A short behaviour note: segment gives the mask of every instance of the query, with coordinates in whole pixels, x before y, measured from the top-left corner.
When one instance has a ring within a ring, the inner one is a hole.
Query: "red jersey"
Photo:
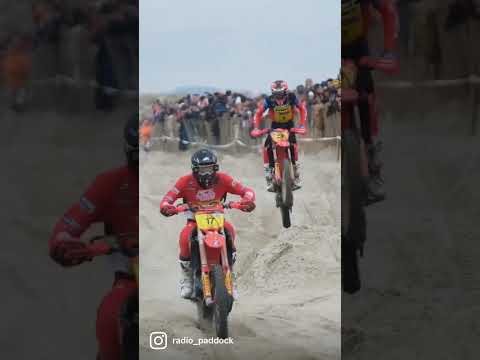
[[[252,189],[242,185],[241,183],[235,180],[230,176],[221,172],[216,173],[217,179],[216,183],[211,188],[205,189],[200,186],[193,175],[191,174],[184,176],[177,180],[175,186],[170,190],[167,193],[162,200],[160,206],[161,207],[167,204],[174,204],[177,199],[182,199],[192,207],[209,206],[220,203],[225,196],[229,193],[241,196],[242,200],[253,201],[255,200],[255,194]]]
[[[108,233],[116,235],[126,234],[130,237],[138,236],[138,214],[139,208],[138,204],[139,192],[138,172],[129,168],[128,165],[99,174],[79,200],[73,204],[60,220],[56,224],[49,242],[49,247],[51,248],[59,232],[66,232],[76,238],[80,237],[91,224],[96,223],[104,223]]]

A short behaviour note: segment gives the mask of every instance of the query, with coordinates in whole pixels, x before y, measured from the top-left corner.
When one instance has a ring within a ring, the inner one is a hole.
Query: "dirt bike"
[[[394,63],[387,63],[380,59],[369,57],[364,57],[359,60],[358,65],[352,61],[342,59],[341,77],[342,91],[341,97],[342,145],[341,189],[342,195],[341,211],[342,263],[342,289],[348,293],[355,293],[360,289],[361,285],[359,266],[359,257],[363,256],[363,249],[366,238],[367,230],[366,218],[364,208],[367,203],[367,196],[362,174],[362,170],[368,173],[365,167],[368,162],[366,148],[360,133],[359,119],[357,106],[359,99],[368,95],[357,92],[357,78],[358,66],[365,67],[374,70],[380,70],[386,73],[392,73],[396,71],[398,65]]]
[[[133,246],[131,241],[127,246],[119,246],[118,237],[109,235],[93,236],[86,247],[71,252],[71,256],[92,260],[96,257],[107,255],[114,253],[122,253],[128,258],[129,272],[133,277],[138,289],[139,281],[139,269],[138,240],[133,242],[137,244]],[[139,360],[139,300],[137,291],[132,297],[128,298],[123,305],[119,321],[119,328],[121,343],[121,352],[123,360]],[[128,238],[127,234],[119,236]]]
[[[191,208],[185,204],[177,206],[177,213],[191,211],[194,215],[197,227],[191,238],[191,262],[193,277],[193,292],[191,300],[196,303],[200,324],[208,326],[215,325],[216,335],[220,338],[228,338],[228,317],[233,305],[233,288],[231,268],[231,256],[228,252],[227,235],[224,229],[224,209],[240,209],[240,202],[231,202],[227,204],[220,204],[204,208]]]
[[[271,137],[275,164],[273,177],[274,191],[276,194],[276,207],[280,208],[283,226],[288,229],[291,225],[290,213],[292,212],[293,204],[293,200],[294,180],[292,164],[290,156],[290,150],[289,133],[295,133],[304,135],[307,132],[302,128],[293,128],[289,130],[285,129],[271,129],[267,128],[262,130],[253,130],[250,134],[254,137],[259,137],[267,134]]]

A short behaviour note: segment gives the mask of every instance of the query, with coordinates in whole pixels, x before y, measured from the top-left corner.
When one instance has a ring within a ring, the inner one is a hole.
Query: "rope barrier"
[[[436,80],[418,81],[391,81],[379,82],[375,85],[380,88],[384,88],[397,89],[419,87],[423,88],[438,87],[446,87],[463,85],[472,84],[480,84],[480,77],[476,75],[471,75],[465,78],[453,79]]]
[[[56,76],[44,79],[31,80],[33,84],[52,84],[58,85],[65,84],[73,86],[78,87],[84,86],[94,88],[102,88],[107,95],[121,94],[131,98],[138,98],[139,94],[137,91],[131,90],[120,89],[112,87],[104,86],[100,86],[96,81],[92,80],[80,80],[70,77],[63,75],[56,75]]]
[[[161,136],[159,137],[153,137],[151,140],[152,143],[166,142],[169,141],[174,142],[178,142],[182,141],[183,144],[188,145],[194,145],[205,146],[216,149],[226,149],[236,145],[238,145],[249,148],[254,149],[260,146],[262,144],[253,145],[249,145],[245,143],[241,140],[237,138],[226,144],[218,145],[209,144],[206,142],[198,142],[181,140],[179,137]],[[317,138],[300,138],[296,141],[301,142],[330,142],[334,141],[338,143],[341,139],[340,135],[335,137]]]

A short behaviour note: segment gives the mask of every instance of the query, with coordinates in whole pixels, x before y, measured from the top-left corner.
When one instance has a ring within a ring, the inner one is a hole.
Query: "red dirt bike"
[[[358,257],[363,255],[363,246],[366,239],[367,227],[364,207],[367,203],[367,197],[362,177],[362,173],[368,172],[367,167],[368,159],[365,146],[361,135],[357,105],[359,100],[369,95],[357,92],[357,73],[359,67],[377,70],[390,74],[396,72],[399,64],[372,57],[363,57],[356,63],[351,60],[342,59],[341,78],[342,90],[341,99],[342,107],[341,111],[342,125],[342,160],[341,183],[342,201],[341,205],[342,267],[342,289],[348,293],[356,293],[361,286]]]
[[[96,236],[91,239],[86,247],[71,251],[70,254],[73,258],[85,258],[92,260],[96,257],[107,255],[114,253],[122,253],[128,258],[129,268],[129,273],[133,276],[138,289],[139,278],[138,240],[130,241],[128,240],[130,236],[126,234],[123,234],[118,237],[109,235]],[[138,360],[139,348],[138,338],[139,336],[139,300],[137,291],[132,297],[128,298],[123,306],[119,321],[119,328],[122,350],[121,348],[122,359],[129,360]],[[123,238],[128,239],[121,242],[127,246],[120,246],[118,238]]]
[[[209,327],[213,322],[215,326],[216,334],[219,338],[228,338],[228,317],[233,305],[233,288],[231,268],[232,264],[231,254],[228,241],[229,234],[224,230],[224,209],[240,209],[240,202],[231,202],[227,204],[219,204],[203,208],[191,208],[186,204],[177,206],[177,213],[192,211],[198,228],[192,233],[191,244],[191,261],[193,276],[193,290],[192,301],[196,302],[200,325]]]
[[[280,208],[283,226],[288,229],[291,225],[290,214],[292,212],[293,202],[294,181],[292,164],[290,156],[290,147],[289,136],[290,132],[304,135],[307,131],[302,128],[293,128],[289,130],[285,129],[271,129],[267,128],[262,130],[253,130],[251,133],[252,137],[259,137],[267,134],[271,137],[275,164],[273,177],[274,191],[276,194],[276,207]]]

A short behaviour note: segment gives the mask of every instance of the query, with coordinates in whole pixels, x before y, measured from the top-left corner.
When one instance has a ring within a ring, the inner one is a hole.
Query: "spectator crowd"
[[[227,90],[212,93],[190,94],[178,98],[155,99],[151,105],[150,111],[146,114],[142,114],[141,125],[143,137],[143,142],[148,142],[153,133],[163,136],[179,138],[179,146],[180,150],[186,150],[191,142],[202,142],[214,145],[220,145],[228,143],[237,138],[246,143],[253,142],[249,132],[253,129],[253,119],[257,108],[267,95],[252,96],[248,94]],[[307,110],[307,125],[311,137],[332,137],[340,135],[340,103],[341,90],[339,80],[331,79],[315,84],[311,79],[307,79],[304,85],[298,85],[294,90],[297,97],[304,105]]]
[[[71,0],[67,1],[55,0],[33,0],[30,8],[20,7],[16,10],[23,20],[18,23],[12,22],[11,26],[0,29],[0,83],[6,94],[11,107],[18,110],[24,103],[27,91],[33,80],[63,76],[78,82],[90,83],[94,80],[96,88],[91,99],[97,109],[108,110],[113,109],[115,96],[113,89],[138,91],[138,0],[85,0],[81,1]],[[16,9],[12,4],[12,11]]]

